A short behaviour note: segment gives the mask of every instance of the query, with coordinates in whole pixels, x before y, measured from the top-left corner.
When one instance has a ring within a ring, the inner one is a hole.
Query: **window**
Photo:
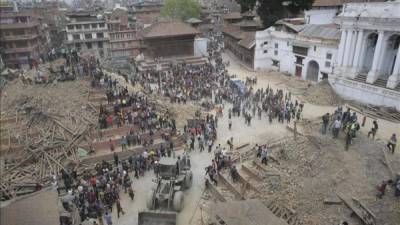
[[[264,45],[268,45],[268,41],[264,41],[263,45],[264,43]]]
[[[92,43],[86,43],[88,49],[92,49]]]
[[[325,67],[330,67],[331,66],[331,62],[330,61],[326,61],[325,63]]]
[[[97,28],[97,24],[91,24],[92,29],[96,29]]]
[[[280,62],[276,60],[272,60],[272,65],[278,67],[280,66]]]
[[[68,30],[74,30],[74,26],[73,25],[69,25],[67,26]]]
[[[264,50],[263,53],[266,54],[268,53],[268,50]]]
[[[316,45],[315,47],[314,45],[314,51],[318,50],[317,49]]]
[[[84,24],[84,29],[90,29],[90,25],[88,24]]]
[[[15,44],[16,48],[21,48],[28,47],[28,42],[24,41],[16,41]]]
[[[74,34],[73,36],[73,40],[80,40],[80,35],[78,34]]]
[[[85,39],[92,39],[92,34],[85,34]]]
[[[15,30],[13,33],[13,35],[17,35],[16,36],[20,35],[24,35],[25,33],[25,31],[23,30]]]
[[[81,48],[81,44],[80,43],[76,43],[75,46],[77,50],[80,50]]]
[[[100,28],[104,28],[105,26],[105,24],[104,23],[100,23],[99,26]]]
[[[276,49],[274,52],[274,55],[278,55],[278,51]]]
[[[327,53],[326,55],[326,59],[330,60],[331,58],[332,60],[332,54],[331,53]]]
[[[27,23],[28,22],[28,18],[26,17],[19,17],[20,24],[21,23]]]
[[[290,46],[289,42],[287,42],[287,46]]]
[[[104,38],[104,34],[102,33],[97,33],[97,38]]]
[[[97,42],[98,48],[103,48],[103,43],[102,42],[98,42],[98,44]]]
[[[301,55],[303,55],[307,56],[308,50],[309,49],[304,47],[298,46],[293,46],[293,53]]]
[[[279,46],[279,44],[277,43],[275,43],[275,48],[278,48]]]
[[[296,56],[296,64],[302,65],[302,63],[304,58],[302,57]]]
[[[76,29],[79,30],[83,27],[79,24],[77,26],[76,24]]]

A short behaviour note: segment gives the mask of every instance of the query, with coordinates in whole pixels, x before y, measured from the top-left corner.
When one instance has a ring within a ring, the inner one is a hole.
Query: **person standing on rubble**
[[[376,134],[378,129],[378,125],[376,120],[374,120],[373,123],[373,127],[371,129],[368,133],[368,137],[369,139],[372,134],[372,139],[375,139]]]
[[[333,128],[333,136],[334,138],[338,138],[339,133],[341,125],[341,121],[339,116],[334,122],[332,126]]]
[[[326,113],[326,114],[322,116],[323,127],[322,128],[322,134],[326,134],[327,128],[329,123],[329,119],[330,117],[329,113]]]
[[[387,145],[386,145],[388,149],[392,152],[393,155],[396,147],[397,139],[396,134],[393,133]]]
[[[267,147],[265,146],[263,146],[261,152],[261,163],[262,163],[266,165],[267,165],[268,157]]]

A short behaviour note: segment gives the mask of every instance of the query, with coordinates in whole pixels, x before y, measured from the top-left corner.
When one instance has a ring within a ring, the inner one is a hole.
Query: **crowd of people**
[[[122,86],[113,78],[102,73],[99,61],[92,58],[87,61],[83,60],[75,53],[64,54],[66,61],[66,67],[72,65],[77,74],[84,75],[92,75],[92,86],[102,86],[106,90],[107,104],[101,104],[98,117],[99,132],[101,138],[103,130],[116,127],[131,126],[130,130],[115,143],[115,140],[109,139],[110,150],[113,154],[113,163],[105,161],[96,165],[94,170],[85,172],[82,176],[78,177],[76,171],[61,170],[61,176],[67,193],[61,200],[66,213],[70,213],[75,209],[79,211],[81,221],[85,221],[89,218],[97,219],[95,223],[113,225],[111,213],[115,206],[118,218],[125,213],[121,200],[122,194],[134,201],[133,178],[139,179],[148,171],[155,168],[156,162],[162,157],[173,157],[174,144],[168,135],[162,136],[165,142],[158,147],[154,146],[153,134],[160,129],[172,134],[178,133],[175,121],[168,112],[162,114],[149,101],[148,97],[142,93],[130,93],[127,87]],[[214,185],[218,185],[218,175],[224,168],[228,169],[233,182],[238,182],[239,174],[234,164],[227,148],[217,144],[217,135],[218,119],[223,117],[223,109],[227,103],[232,105],[228,110],[228,129],[232,129],[232,117],[243,117],[245,125],[251,126],[254,118],[261,120],[264,116],[271,124],[276,120],[280,123],[289,123],[301,120],[305,104],[293,98],[290,92],[286,93],[282,90],[269,87],[258,89],[254,88],[257,79],[247,79],[243,87],[236,86],[232,78],[222,66],[221,53],[211,51],[210,62],[200,66],[186,64],[173,66],[167,71],[149,71],[137,74],[129,81],[134,85],[139,84],[147,90],[169,98],[171,103],[185,104],[189,101],[195,101],[199,103],[206,99],[211,101],[216,111],[214,116],[212,112],[205,116],[199,115],[185,126],[183,130],[183,136],[185,141],[184,152],[189,153],[195,151],[213,153],[214,156],[209,166],[205,167],[205,174]],[[342,107],[338,107],[332,115],[328,113],[322,116],[322,125],[321,132],[326,135],[329,129],[334,139],[339,137],[341,130],[345,135],[345,145],[348,149],[360,128],[366,124],[359,125],[357,113],[348,109],[344,111]],[[141,145],[145,147],[142,154],[136,155],[132,154],[125,160],[120,159],[116,151],[116,145],[120,145],[123,151],[132,146]],[[268,165],[269,151],[267,146],[257,144],[254,149],[261,163]],[[386,147],[394,154],[397,141],[396,134],[393,134]],[[378,122],[373,120],[373,125],[367,136],[374,139],[378,131]],[[71,223],[69,216],[60,216],[61,224],[66,225]],[[233,150],[233,138],[228,138],[227,143],[229,149]],[[398,180],[396,195],[400,195],[400,184]],[[384,194],[384,188],[389,182],[383,184],[379,190]],[[218,62],[216,67],[211,61]],[[58,183],[55,176],[54,183]]]
[[[366,116],[363,116],[361,124],[359,122],[358,116],[356,112],[352,112],[349,107],[345,112],[342,106],[339,106],[334,112],[333,114],[327,113],[322,116],[322,126],[321,130],[322,134],[326,134],[329,129],[334,139],[335,138],[339,138],[340,131],[342,131],[345,137],[345,149],[348,150],[353,141],[356,137],[359,130],[366,125]],[[393,133],[388,142],[386,146],[391,153],[394,154],[397,142],[397,137],[395,133]],[[374,139],[378,131],[379,126],[377,120],[373,120],[371,128],[368,132],[368,138]]]

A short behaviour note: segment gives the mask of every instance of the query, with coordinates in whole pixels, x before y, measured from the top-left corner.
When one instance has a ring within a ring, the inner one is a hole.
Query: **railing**
[[[37,38],[40,35],[36,34],[29,34],[27,35],[16,35],[6,36],[2,36],[1,39],[6,41],[13,40],[24,40]]]

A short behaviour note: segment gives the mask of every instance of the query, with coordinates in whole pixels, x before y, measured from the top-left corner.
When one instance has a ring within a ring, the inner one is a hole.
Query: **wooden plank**
[[[236,148],[236,150],[237,150],[241,149],[250,145],[250,143],[246,143],[246,144],[241,145]]]
[[[264,180],[261,178],[249,168],[243,164],[242,165],[242,170],[249,174],[251,177],[260,182]]]
[[[222,202],[226,202],[226,200],[224,196],[217,190],[215,186],[212,185],[208,179],[206,179],[206,189],[207,187],[210,191],[218,200]]]
[[[369,211],[365,210],[360,204],[356,202],[350,197],[343,193],[338,193],[337,191],[337,195],[354,213],[358,217],[367,225],[376,225],[375,219],[374,215],[369,213]]]

